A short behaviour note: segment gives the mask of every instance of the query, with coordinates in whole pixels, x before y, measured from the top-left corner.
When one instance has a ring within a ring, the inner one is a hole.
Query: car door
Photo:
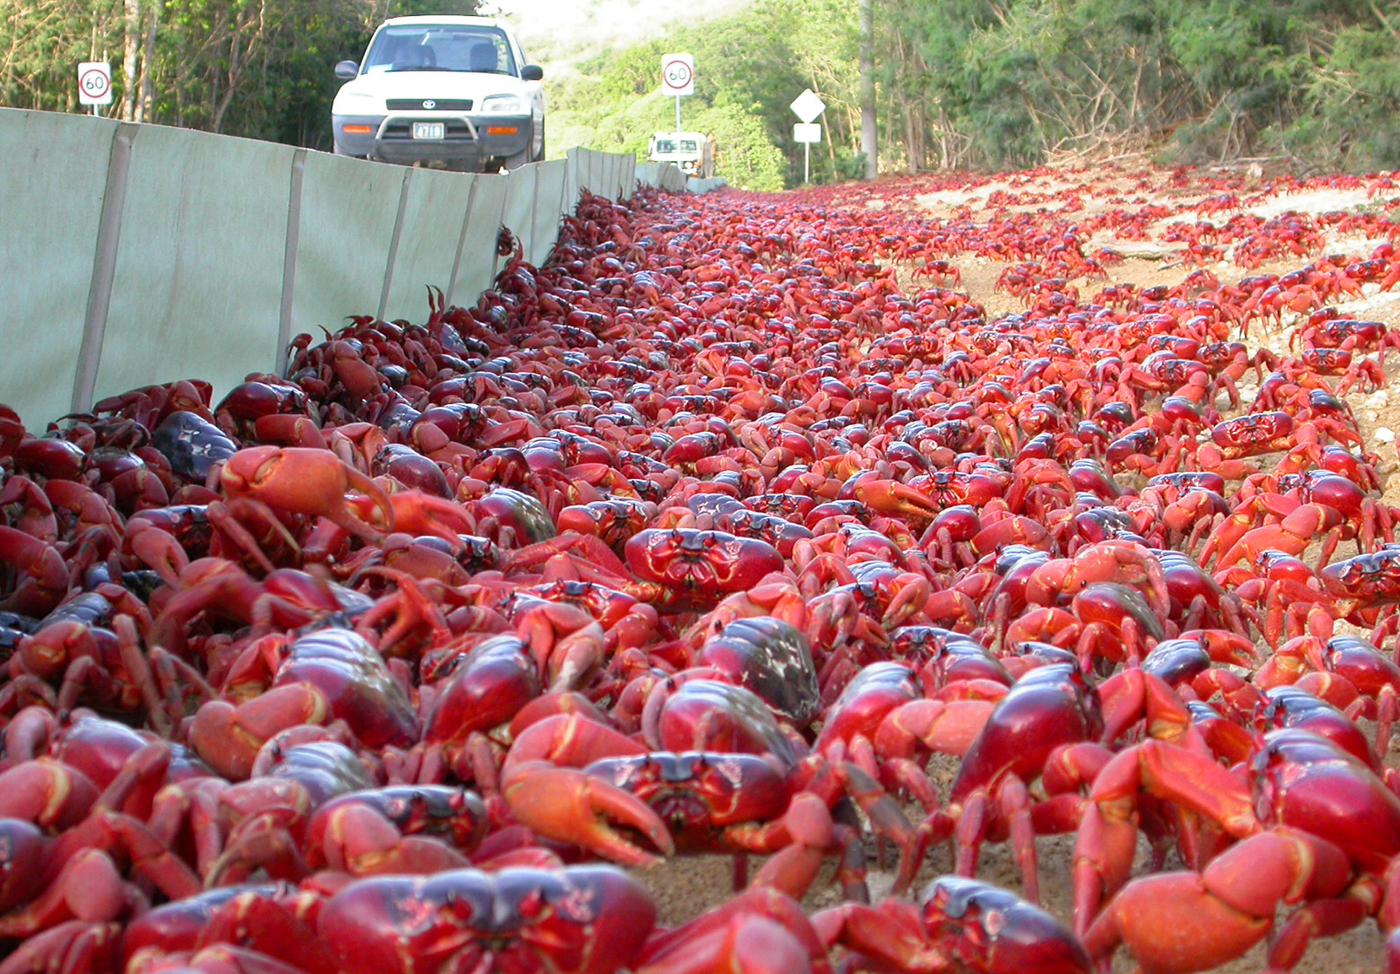
[[[545,97],[542,82],[524,82],[531,105],[532,136],[531,153],[532,158],[539,156],[542,152],[545,135],[544,117],[545,113]],[[515,62],[517,77],[528,61],[524,52],[513,33],[508,33],[507,38]]]

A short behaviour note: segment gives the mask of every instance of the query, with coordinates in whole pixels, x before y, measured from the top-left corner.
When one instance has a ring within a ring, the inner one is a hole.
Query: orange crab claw
[[[625,865],[646,866],[657,863],[659,858],[626,839],[614,829],[609,818],[643,833],[665,856],[674,854],[674,843],[664,823],[646,804],[624,790],[578,769],[556,767],[544,762],[525,762],[502,786],[503,795],[518,819],[534,831],[548,838],[574,843]]]
[[[312,448],[295,447],[257,446],[239,451],[229,458],[221,472],[220,481],[225,493],[232,497],[247,497],[264,503],[275,510],[304,515],[325,517],[361,539],[377,543],[381,538],[380,532],[352,514],[346,506],[345,494],[353,488],[372,498],[382,513],[387,531],[394,528],[394,509],[383,489],[364,473],[348,465],[331,452]]]
[[[932,520],[942,509],[917,490],[895,480],[861,477],[852,484],[850,492],[853,498],[882,513],[914,519],[919,522]]]
[[[642,800],[598,777],[585,774],[580,768],[599,758],[644,754],[646,749],[626,735],[577,713],[546,717],[518,734],[502,768],[502,795],[519,821],[545,837],[580,845],[625,865],[655,865],[657,857],[624,838],[614,829],[609,819],[639,831],[664,855],[674,854],[674,842],[663,821]]]

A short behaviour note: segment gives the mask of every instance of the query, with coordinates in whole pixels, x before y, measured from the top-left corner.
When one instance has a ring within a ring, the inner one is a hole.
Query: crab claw
[[[382,488],[362,472],[346,464],[332,452],[311,448],[262,445],[241,450],[228,459],[220,475],[221,486],[229,497],[249,497],[262,502],[275,510],[296,514],[326,517],[347,531],[368,542],[377,543],[382,540],[381,532],[356,517],[346,507],[345,494],[353,489],[370,496],[383,515],[388,531],[394,527],[394,508]]]
[[[940,507],[919,491],[897,481],[860,475],[848,484],[849,495],[854,499],[881,513],[915,519],[919,522],[930,521],[941,511]]]
[[[44,616],[62,602],[70,587],[69,570],[59,550],[47,542],[17,529],[0,524],[0,560],[14,568],[17,576],[16,590],[3,601],[4,608],[29,615]]]
[[[578,769],[558,767],[542,761],[521,764],[503,784],[502,793],[515,815],[521,822],[542,836],[579,845],[624,865],[645,866],[657,864],[659,858],[626,839],[614,829],[610,819],[641,832],[666,856],[674,854],[674,843],[664,823],[644,802],[622,789]]]

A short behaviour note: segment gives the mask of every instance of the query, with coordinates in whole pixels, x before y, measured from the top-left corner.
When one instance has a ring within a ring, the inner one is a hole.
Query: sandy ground
[[[902,206],[919,215],[984,220],[999,210],[1053,213],[1067,206],[1059,191],[1093,185],[1093,190],[1079,193],[1066,212],[1087,215],[1111,207],[1130,208],[1157,201],[1177,209],[1173,215],[1149,225],[1147,240],[1122,241],[1100,234],[1084,251],[1103,246],[1117,250],[1126,259],[1108,268],[1109,280],[1074,280],[1084,302],[1108,284],[1128,282],[1141,286],[1179,283],[1193,268],[1175,258],[1179,246],[1156,240],[1169,221],[1208,218],[1221,225],[1234,210],[1205,210],[1209,217],[1200,217],[1194,207],[1219,194],[1188,186],[1145,185],[1135,176],[1092,177],[1082,170],[1051,177],[1014,176],[903,200],[871,196],[870,207]],[[663,923],[679,923],[727,899],[731,895],[731,859],[721,855],[674,860],[640,875],[657,898]],[[1260,173],[1241,171],[1237,196],[1248,210],[1270,218],[1290,210],[1314,214],[1337,210],[1386,209],[1396,201],[1371,198],[1365,188],[1325,188],[1273,194],[1260,193]],[[1386,363],[1387,388],[1348,394],[1369,448],[1382,456],[1381,475],[1388,479],[1384,500],[1400,506],[1400,478],[1389,477],[1397,468],[1393,431],[1400,430],[1400,404],[1392,400],[1390,389],[1400,367],[1400,355],[1390,355]],[[1385,970],[1382,939],[1376,925],[1368,920],[1362,927],[1338,937],[1315,941],[1296,970],[1310,974],[1345,974]],[[1071,884],[1069,869],[1074,836],[1054,836],[1038,839],[1043,904],[1065,920],[1070,916]],[[1025,308],[1018,299],[993,288],[1006,264],[965,255],[953,259],[963,278],[955,287],[982,304],[992,318]],[[1378,292],[1375,285],[1367,285],[1363,298],[1337,306],[1357,318],[1383,320],[1393,328],[1400,325],[1400,294]],[[1007,846],[988,846],[982,859],[979,877],[1020,892],[1022,879]],[[1225,283],[1253,274],[1282,273],[1305,265],[1307,257],[1243,269],[1224,259],[1210,269]],[[1301,317],[1285,315],[1282,325],[1264,329],[1254,326],[1246,341],[1286,353],[1289,334]],[[1332,235],[1323,253],[1347,253],[1354,259],[1366,258],[1379,240]],[[937,875],[951,870],[950,849],[946,846],[932,851],[914,887],[915,894]],[[1266,970],[1265,949],[1261,944],[1240,959],[1215,969],[1231,974]],[[888,891],[892,875],[873,863],[869,883],[874,902]],[[806,900],[813,909],[837,900],[834,888],[820,885]],[[1126,952],[1119,951],[1113,970],[1124,972],[1136,969]],[[1256,390],[1252,376],[1240,386],[1246,409]],[[908,267],[896,268],[907,290],[926,285],[907,276]],[[1139,842],[1138,874],[1148,871],[1146,842]],[[1345,542],[1336,557],[1354,553]],[[1400,763],[1400,756],[1392,749],[1390,764]],[[945,768],[943,788],[952,776]]]

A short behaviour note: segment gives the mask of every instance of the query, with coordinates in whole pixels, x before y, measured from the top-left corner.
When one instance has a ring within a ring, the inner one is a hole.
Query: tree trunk
[[[138,66],[141,41],[141,7],[140,0],[123,0],[126,17],[123,41],[124,52],[123,61],[123,97],[120,116],[127,121],[137,121],[138,89]]]
[[[153,68],[155,61],[155,47],[161,10],[161,0],[151,0],[149,23],[141,65],[140,79],[140,99],[137,121],[144,121],[154,116],[153,95]]]
[[[906,103],[903,107],[905,114],[907,170],[910,174],[918,173],[923,163],[924,157],[923,138],[920,130],[919,105]]]
[[[859,55],[861,132],[861,150],[865,157],[865,178],[873,179],[878,175],[877,136],[873,50],[873,0],[859,0],[860,22]]]

